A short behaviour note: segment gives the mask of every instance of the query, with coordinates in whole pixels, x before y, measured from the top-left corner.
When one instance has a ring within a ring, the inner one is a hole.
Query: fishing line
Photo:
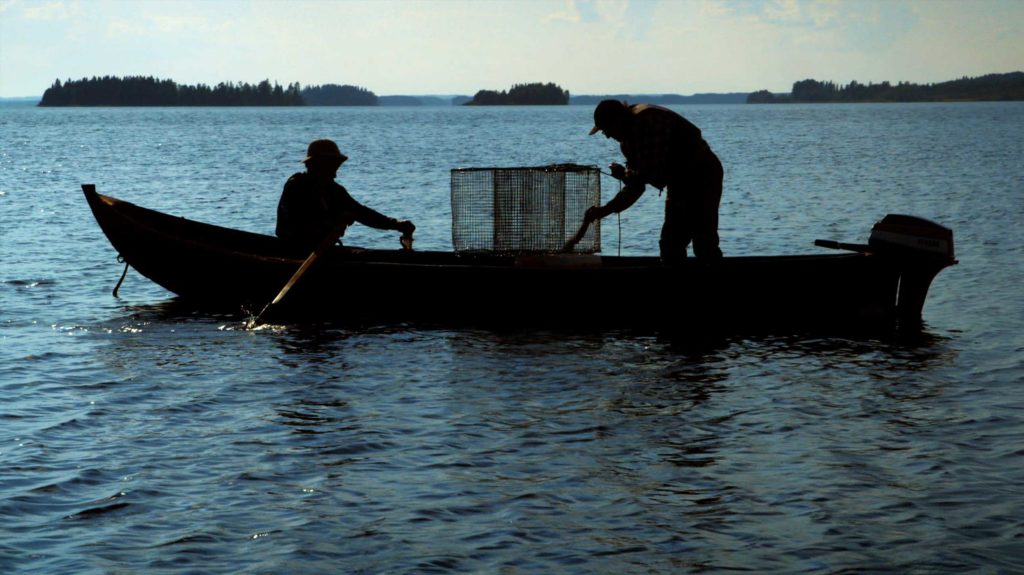
[[[621,257],[622,234],[621,231],[621,212],[616,212],[618,233],[617,244],[617,255]],[[609,172],[599,169],[598,168],[599,173],[603,174],[612,178],[618,183],[618,188],[617,193],[622,191],[623,182],[617,178],[616,178]]]

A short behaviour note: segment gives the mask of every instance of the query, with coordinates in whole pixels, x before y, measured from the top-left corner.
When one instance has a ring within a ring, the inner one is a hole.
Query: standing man
[[[667,192],[664,222],[659,243],[661,258],[666,263],[674,263],[687,258],[687,246],[692,240],[695,257],[705,261],[721,258],[718,231],[718,212],[723,186],[723,168],[718,158],[703,139],[700,129],[677,113],[657,105],[639,104],[629,105],[619,100],[602,100],[595,109],[592,135],[599,131],[619,142],[627,165],[612,163],[610,167],[613,177],[625,183],[620,192],[603,206],[595,206],[588,209],[584,219],[588,223],[628,208],[642,195],[647,184]]]
[[[307,255],[319,245],[328,234],[335,233],[341,238],[348,226],[355,222],[377,229],[401,231],[403,247],[410,249],[412,236],[415,226],[408,220],[401,221],[385,216],[353,199],[344,187],[335,181],[339,167],[348,159],[332,140],[320,139],[309,144],[304,162],[307,171],[293,174],[285,184],[277,210],[276,234],[294,253]]]

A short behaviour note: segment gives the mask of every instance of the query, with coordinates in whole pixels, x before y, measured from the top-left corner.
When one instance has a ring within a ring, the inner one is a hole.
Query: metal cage
[[[586,209],[601,202],[600,173],[598,167],[572,164],[559,164],[539,167],[483,168],[461,168],[451,170],[452,239],[455,252],[531,253],[560,251],[581,227]],[[600,221],[594,221],[583,237],[572,249],[572,253],[594,253],[600,251]]]

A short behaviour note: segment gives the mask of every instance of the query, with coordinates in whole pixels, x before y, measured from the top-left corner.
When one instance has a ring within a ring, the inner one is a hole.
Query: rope
[[[119,297],[118,292],[122,284],[125,279],[129,266],[129,265],[119,253],[117,260],[119,263],[123,262],[125,263],[125,267],[121,276],[114,288],[112,293],[113,297],[117,298]]]
[[[617,220],[618,235],[617,242],[617,255],[621,256],[622,237],[621,228],[621,212],[616,212]],[[604,171],[599,169],[599,172],[616,180],[618,184],[618,192],[621,192],[623,186],[623,182],[615,177],[609,172]]]
[[[618,234],[618,251],[617,255],[621,257],[622,234],[621,231],[621,211],[616,213],[617,218]],[[617,179],[618,185],[618,192],[621,193],[623,185],[623,181]]]
[[[618,233],[617,244],[618,242],[617,249],[618,256],[621,256],[622,237],[621,228],[621,212],[616,212],[617,220]],[[598,168],[599,173],[615,179],[618,184],[618,192],[621,192],[623,186],[623,182],[615,177],[609,172]]]
[[[617,213],[618,233],[618,256],[621,256],[622,235],[621,232],[621,212]]]

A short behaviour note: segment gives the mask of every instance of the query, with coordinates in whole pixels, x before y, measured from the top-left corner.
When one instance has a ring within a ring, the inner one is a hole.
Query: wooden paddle
[[[347,219],[343,219],[326,235],[317,247],[313,250],[272,301],[268,303],[256,317],[250,325],[250,327],[259,326],[262,322],[263,317],[275,306],[280,303],[294,286],[305,274],[315,261],[331,248],[346,229],[349,223]]]

